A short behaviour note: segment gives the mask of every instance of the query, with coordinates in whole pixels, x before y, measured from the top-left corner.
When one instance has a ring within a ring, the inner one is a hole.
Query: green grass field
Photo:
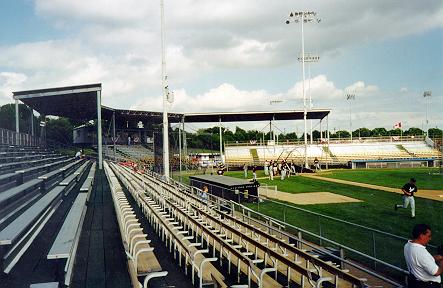
[[[443,190],[443,175],[435,175],[439,172],[438,168],[412,168],[410,169],[406,168],[404,169],[376,169],[354,170],[335,170],[324,172],[317,174],[320,176],[345,180],[366,183],[396,188],[402,187],[411,177],[416,178],[418,189],[430,189]]]

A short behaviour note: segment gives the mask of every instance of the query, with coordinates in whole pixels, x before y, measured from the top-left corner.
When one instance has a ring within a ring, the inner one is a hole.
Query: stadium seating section
[[[43,262],[41,257],[54,261],[53,265],[62,267],[57,279],[50,279],[69,284],[76,252],[77,245],[86,209],[86,205],[91,189],[81,190],[84,184],[92,186],[92,181],[85,180],[85,175],[94,177],[94,166],[90,160],[62,156],[44,148],[0,145],[0,269],[4,278],[0,282],[7,287],[21,287],[23,281],[32,281],[23,277],[22,279],[7,275],[29,273],[29,266],[38,267]],[[39,246],[31,252],[30,247]],[[35,256],[40,253],[48,253],[46,255]],[[66,261],[60,265],[60,258]],[[45,273],[40,273],[43,279]]]
[[[347,143],[313,144],[307,144],[307,152],[308,162],[312,163],[316,157],[323,163],[339,164],[354,160],[379,160],[412,159],[424,158],[441,159],[441,152],[430,146],[424,141],[412,141],[408,142],[404,141],[394,142],[359,142]],[[226,163],[232,165],[252,164],[257,165],[262,165],[266,160],[293,161],[296,163],[300,163],[304,161],[304,145],[288,145],[283,144],[263,146],[249,145],[242,146],[240,145],[226,146],[225,151]]]

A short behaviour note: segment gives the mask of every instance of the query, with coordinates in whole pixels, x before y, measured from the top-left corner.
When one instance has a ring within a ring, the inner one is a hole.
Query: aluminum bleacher
[[[324,143],[320,144],[307,144],[307,154],[308,162],[312,163],[316,157],[321,163],[338,164],[356,160],[393,160],[397,159],[401,160],[429,158],[432,159],[441,159],[441,152],[427,144],[424,140],[418,141],[373,141],[358,140],[351,142],[332,142],[328,145]],[[227,145],[225,148],[226,163],[230,165],[241,165],[245,164],[262,165],[267,160],[281,161],[284,160],[299,163],[304,162],[304,145],[300,144],[279,144],[277,145]]]
[[[65,285],[69,286],[77,253],[77,249],[87,209],[87,200],[92,189],[94,174],[90,160],[69,158],[64,156],[53,157],[52,152],[47,152],[41,160],[46,161],[28,163],[20,170],[9,172],[0,171],[0,186],[0,287],[50,287],[50,285]],[[7,150],[7,154],[0,155],[0,157],[9,157],[1,164],[24,162],[22,153],[32,153],[32,149],[24,149],[18,146],[9,146],[1,148]],[[80,191],[82,187],[87,188],[84,194]],[[27,160],[30,162],[35,161],[32,157]],[[38,151],[38,155],[42,155],[42,151]]]
[[[141,145],[129,145],[131,146],[123,145],[116,145],[116,150],[121,154],[126,156],[127,158],[139,160],[152,161],[154,160],[154,152],[153,150]]]

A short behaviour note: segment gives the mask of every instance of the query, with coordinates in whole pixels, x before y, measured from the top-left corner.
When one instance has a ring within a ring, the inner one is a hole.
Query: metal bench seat
[[[13,244],[22,233],[32,224],[34,220],[44,212],[57,197],[61,195],[61,193],[65,188],[61,186],[56,186],[56,187],[43,196],[38,201],[1,231],[0,232],[0,245],[6,245]]]
[[[62,201],[61,200],[65,187],[61,186],[56,186],[56,187],[44,195],[35,202],[24,212],[5,227],[0,233],[0,245],[3,246],[0,250],[0,254],[3,272],[8,273],[12,270],[14,266],[20,259],[40,232]]]
[[[81,229],[82,218],[84,217],[84,213],[86,205],[86,193],[79,193],[74,202],[50,250],[47,255],[47,259],[69,258],[71,254],[78,230]]]
[[[0,175],[0,185],[15,181],[18,177],[19,176],[15,173],[8,173],[6,174]],[[0,191],[1,193],[1,189]]]
[[[80,189],[80,192],[87,192],[89,193],[91,191],[93,183],[95,172],[95,167],[96,167],[95,163],[94,163],[90,170],[88,175],[85,181],[82,185]]]
[[[9,189],[1,193],[0,194],[0,208],[3,208],[2,209],[12,202],[21,197],[28,192],[40,189],[40,185],[42,184],[42,180],[40,179],[34,179],[32,180],[24,183],[18,186]]]
[[[90,161],[87,161],[81,165],[75,172],[67,177],[62,181],[58,184],[64,186],[68,186],[73,180],[78,181],[86,170],[86,168],[90,163]]]

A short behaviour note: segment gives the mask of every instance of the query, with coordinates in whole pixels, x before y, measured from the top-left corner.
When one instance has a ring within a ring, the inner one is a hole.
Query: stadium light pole
[[[429,129],[429,123],[428,119],[429,107],[429,100],[432,95],[432,92],[430,91],[426,91],[423,93],[423,97],[427,100],[426,109],[426,136],[429,137],[428,131]]]
[[[291,12],[288,19],[286,20],[286,24],[290,24],[291,22],[296,23],[301,22],[301,31],[302,53],[302,72],[303,76],[302,89],[304,109],[304,162],[305,168],[308,168],[307,151],[307,107],[306,103],[305,82],[305,63],[304,40],[304,23],[315,22],[319,23],[321,20],[316,16],[317,14],[316,12],[308,11],[299,11],[295,12]]]
[[[311,71],[310,66],[311,68],[311,63],[318,62],[320,58],[318,54],[312,53],[305,53],[304,60],[304,62],[308,63],[308,77],[309,105],[309,110],[312,110],[313,106],[312,104],[311,87]],[[312,119],[310,119],[310,144],[313,144],[312,122]],[[298,61],[302,62],[302,57],[301,54],[298,58]]]
[[[352,101],[355,100],[355,94],[347,94],[346,96],[346,100],[349,101],[349,117],[350,133],[350,139],[352,142]]]
[[[163,160],[164,176],[169,180],[169,148],[168,127],[167,103],[168,91],[168,87],[166,81],[167,78],[166,73],[165,50],[165,44],[164,21],[164,1],[160,0],[161,18],[161,48],[162,58],[161,62],[162,78],[163,105]]]

